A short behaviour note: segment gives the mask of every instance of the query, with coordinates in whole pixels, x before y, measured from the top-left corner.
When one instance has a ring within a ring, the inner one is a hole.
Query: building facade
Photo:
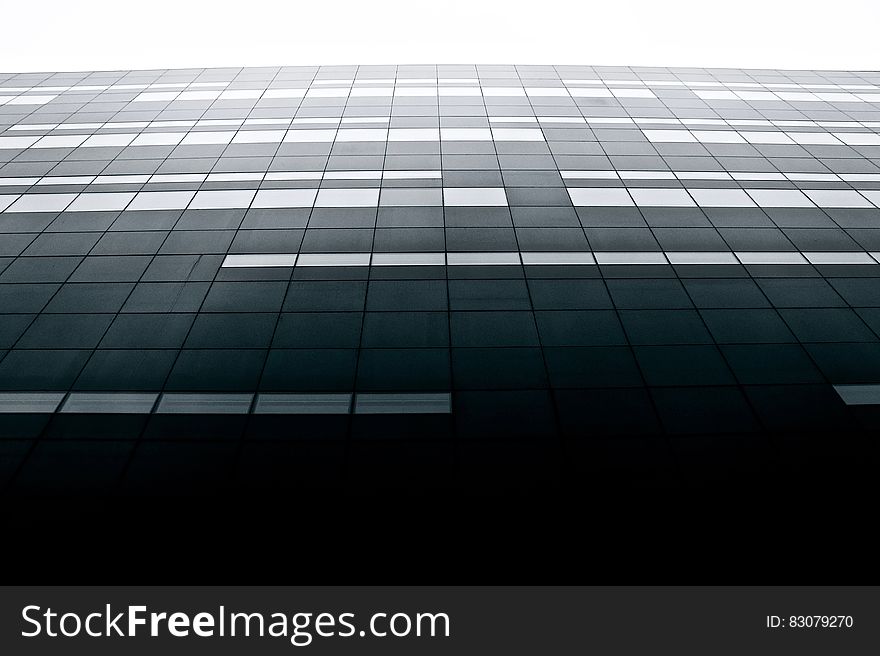
[[[874,462],[880,398],[880,73],[560,66],[336,66],[0,75],[0,482],[12,493],[156,494],[289,488],[496,491],[515,490],[740,486],[801,474],[846,480]]]

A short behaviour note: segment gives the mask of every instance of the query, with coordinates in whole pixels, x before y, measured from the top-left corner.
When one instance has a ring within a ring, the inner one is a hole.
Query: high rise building
[[[153,494],[325,489],[485,492],[750,486],[801,477],[853,483],[876,459],[880,374],[880,73],[568,66],[332,66],[0,75],[0,480],[13,494]]]

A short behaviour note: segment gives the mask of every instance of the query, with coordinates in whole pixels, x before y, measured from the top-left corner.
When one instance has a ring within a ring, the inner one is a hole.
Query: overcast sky
[[[710,0],[608,0],[604,2],[547,0],[447,0],[431,3],[414,0],[223,0],[206,1],[166,0],[127,2],[120,0],[41,0],[4,3],[0,28],[0,71],[49,71],[318,64],[454,63],[531,63],[878,70],[880,66],[880,0],[739,0],[721,3]]]

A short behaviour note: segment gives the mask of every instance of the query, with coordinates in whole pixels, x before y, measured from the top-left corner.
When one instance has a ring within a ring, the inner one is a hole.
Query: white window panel
[[[617,174],[622,179],[640,179],[663,180],[672,180],[676,179],[674,173],[667,171],[618,171]]]
[[[261,181],[265,174],[261,172],[241,172],[237,173],[233,172],[229,173],[217,172],[219,173],[212,173],[207,175],[206,182],[228,182],[251,181]]]
[[[336,142],[383,142],[387,140],[388,132],[386,129],[341,129],[337,131]]]
[[[208,177],[204,174],[155,174],[150,177],[149,182],[157,184],[160,183],[193,183],[202,182]]]
[[[94,176],[47,176],[40,179],[36,184],[39,185],[85,185],[89,184],[94,180]]]
[[[442,206],[442,190],[439,188],[427,188],[423,189],[417,188],[386,188],[382,190],[380,197],[380,205],[388,207],[419,206]]]
[[[834,133],[834,136],[841,140],[845,144],[853,146],[880,145],[880,134],[872,133]]]
[[[271,143],[279,143],[283,140],[286,130],[239,130],[234,136],[231,143],[236,144]]]
[[[81,144],[82,147],[124,147],[129,145],[137,135],[135,134],[97,134],[89,137],[86,141]]]
[[[641,188],[630,188],[629,191],[637,205],[642,206],[690,207],[695,205],[694,201],[684,189]]]
[[[863,196],[854,190],[804,190],[804,192],[818,207],[839,208],[871,208],[874,206]]]
[[[880,103],[880,94],[873,93],[875,94],[856,94],[859,99],[865,102]]]
[[[815,93],[822,100],[828,102],[862,102],[856,95],[845,93]]]
[[[568,192],[574,206],[591,207],[632,206],[635,204],[626,189],[618,188],[568,188]]]
[[[803,253],[804,257],[812,264],[818,265],[839,264],[851,265],[852,264],[866,264],[873,265],[877,263],[874,260],[868,253],[860,251],[852,252],[840,251],[842,252],[807,252]]]
[[[611,91],[603,87],[604,88],[570,88],[568,91],[572,97],[595,97],[608,98],[612,97]]]
[[[802,265],[809,264],[802,254],[798,252],[736,252],[735,254],[742,264],[746,265],[779,264],[791,264]]]
[[[481,96],[481,88],[476,86],[474,87],[439,87],[439,96],[444,97],[454,97],[477,96]]]
[[[46,414],[53,413],[64,398],[64,393],[38,392],[2,392],[0,396],[0,414],[40,413]]]
[[[268,89],[263,95],[263,99],[288,98],[299,98],[304,96],[306,92],[306,89],[300,88],[278,88],[274,89]]]
[[[521,265],[520,254],[516,252],[451,252],[447,254],[447,264],[451,266],[488,266],[511,265]]]
[[[492,137],[490,129],[486,128],[440,128],[441,140],[448,141],[491,141]]]
[[[618,175],[616,171],[561,171],[561,178],[580,179],[618,179]]]
[[[156,192],[139,192],[126,209],[130,210],[168,210],[183,209],[187,207],[195,194],[195,191],[158,191]]]
[[[651,91],[647,89],[612,89],[612,92],[615,97],[634,98],[656,98],[655,94]]]
[[[221,93],[218,100],[238,100],[257,99],[261,97],[264,91],[260,89],[242,89],[240,90],[226,90]]]
[[[706,100],[739,100],[738,96],[733,92],[728,90],[703,90],[697,89],[692,91],[700,98]]]
[[[362,189],[321,189],[318,194],[315,207],[331,208],[358,207],[375,207],[378,205],[379,193],[379,189],[374,189],[364,188]]]
[[[95,211],[121,211],[129,204],[134,197],[136,193],[85,193],[81,194],[64,210],[70,212]]]
[[[746,143],[744,139],[735,131],[713,130],[694,130],[692,132],[695,138],[702,143],[733,143],[737,144]]]
[[[811,200],[800,191],[796,190],[762,189],[746,189],[747,193],[751,196],[758,206],[763,207],[813,207]]]
[[[776,92],[777,97],[790,102],[812,102],[821,101],[821,98],[812,93],[806,92]]]
[[[352,97],[389,97],[393,96],[394,91],[393,87],[358,87],[352,89],[350,95]]]
[[[388,140],[392,142],[417,141],[440,141],[440,130],[437,128],[391,128],[389,132]]]
[[[437,96],[437,89],[433,87],[396,87],[395,92],[395,96],[406,97],[430,97]]]
[[[382,171],[376,170],[364,170],[360,171],[327,171],[323,176],[325,180],[381,180],[382,176]]]
[[[195,91],[186,91],[182,92],[178,95],[177,100],[187,100],[191,101],[210,100],[216,99],[220,94],[220,92],[215,90],[199,90]]]
[[[538,129],[506,128],[492,128],[492,134],[495,141],[546,141],[542,131]]]
[[[198,191],[189,206],[189,209],[219,209],[248,208],[255,194],[255,190],[212,190],[208,191]]]
[[[382,177],[386,180],[399,180],[422,179],[442,179],[442,172],[429,170],[423,171],[397,171],[387,170],[389,171],[384,171]]]
[[[305,97],[306,99],[319,98],[344,98],[348,97],[350,89],[348,88],[312,88],[306,93]]]
[[[521,87],[483,87],[483,97],[525,97],[525,89]]]
[[[736,95],[740,98],[747,101],[774,101],[778,100],[777,96],[771,92],[749,91],[737,91]]]
[[[795,143],[805,145],[841,145],[841,143],[834,135],[823,132],[790,132],[786,133]]]
[[[6,209],[10,212],[58,212],[64,210],[75,198],[78,194],[24,194]]]
[[[329,267],[356,266],[369,266],[370,262],[370,253],[317,253],[313,254],[299,254],[296,265],[301,266],[309,267],[313,266],[318,267],[322,266]]]
[[[425,252],[421,253],[372,253],[371,264],[375,266],[443,266],[446,262],[446,257],[444,253],[438,253]]]
[[[860,193],[869,199],[875,206],[880,207],[880,190],[864,190]]]
[[[102,176],[97,176],[94,180],[93,184],[136,184],[140,185],[148,182],[151,176],[147,175],[104,175]]]
[[[595,260],[591,252],[522,252],[521,257],[523,265],[590,265],[595,264]]]
[[[44,136],[31,147],[35,148],[73,148],[82,144],[88,137],[88,135],[58,135],[54,136]]]
[[[18,136],[12,137],[2,136],[0,139],[0,149],[24,149],[30,147],[41,138],[38,136]]]
[[[10,99],[7,104],[12,105],[43,105],[57,98],[57,95],[23,95]]]
[[[310,208],[314,203],[318,191],[314,189],[264,189],[258,191],[251,206],[253,208]]]
[[[691,195],[699,206],[706,207],[754,207],[755,203],[745,192],[739,189],[688,189]]]
[[[135,102],[169,102],[175,99],[179,94],[179,92],[146,92],[140,94],[132,100]]]
[[[741,132],[739,133],[747,142],[755,144],[794,144],[795,142],[784,132],[759,131],[757,132]]]
[[[13,194],[8,194],[6,195],[0,195],[0,212],[4,211],[7,208],[16,200],[19,198],[19,195]]]
[[[678,265],[739,264],[738,260],[732,252],[666,252],[665,255],[671,264]]]
[[[444,204],[448,206],[507,206],[507,200],[504,188],[492,188],[466,187],[464,188],[443,188],[443,195]]]
[[[694,143],[697,141],[693,134],[687,130],[641,130],[648,140],[654,143]]]
[[[235,133],[231,131],[215,132],[206,131],[204,132],[198,131],[196,132],[189,132],[181,142],[181,145],[224,145],[229,143]]]
[[[226,256],[221,266],[225,268],[275,267],[291,267],[295,265],[297,256],[294,254],[232,254]]]
[[[157,146],[178,145],[187,133],[142,133],[135,138],[131,145],[134,146]]]
[[[284,142],[289,143],[307,143],[330,142],[334,140],[337,131],[333,129],[324,130],[318,129],[313,130],[309,129],[294,129],[288,131],[284,138]]]
[[[529,97],[568,97],[570,92],[564,87],[531,87],[525,89]]]
[[[665,255],[661,252],[649,252],[595,252],[594,256],[598,264],[603,265],[666,265],[667,261]]]

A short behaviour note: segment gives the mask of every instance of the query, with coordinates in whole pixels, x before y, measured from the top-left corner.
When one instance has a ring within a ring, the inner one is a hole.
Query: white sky
[[[38,0],[4,3],[0,28],[0,71],[11,72],[320,64],[508,63],[733,67],[880,70],[880,0],[606,0],[602,3],[588,0],[445,0],[431,3],[414,0],[143,0]]]

